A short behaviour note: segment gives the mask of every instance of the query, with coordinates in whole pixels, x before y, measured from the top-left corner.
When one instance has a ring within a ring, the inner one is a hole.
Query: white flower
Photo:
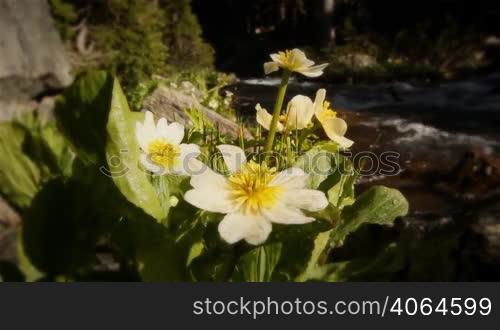
[[[219,106],[219,102],[215,99],[211,99],[208,104],[208,106],[214,110],[216,110]]]
[[[330,103],[325,100],[327,90],[321,89],[317,91],[314,103],[309,97],[301,95],[297,95],[288,103],[286,113],[280,116],[277,126],[277,131],[282,132],[288,130],[303,129],[311,125],[313,116],[317,118],[329,139],[335,142],[344,148],[348,148],[352,146],[354,142],[344,137],[347,130],[347,123],[342,119],[337,117],[336,113],[331,107]],[[255,108],[257,113],[256,118],[257,122],[268,131],[271,123],[272,115],[258,103]]]
[[[184,126],[175,122],[168,124],[166,118],[161,118],[155,126],[153,115],[150,111],[146,111],[145,118],[143,123],[139,122],[136,123],[136,135],[138,143],[142,151],[140,161],[144,168],[157,175],[169,174],[180,175],[185,175],[189,174],[190,162],[200,154],[199,146],[195,144],[181,144],[184,134]]]
[[[234,95],[235,94],[230,91],[226,90],[225,93],[224,103],[226,106],[230,106]]]
[[[304,224],[316,220],[304,214],[302,210],[315,212],[323,209],[329,204],[324,192],[305,188],[309,177],[304,171],[298,168],[290,168],[279,173],[273,168],[269,168],[264,164],[258,164],[252,161],[247,162],[243,150],[235,146],[221,145],[217,147],[221,152],[230,174],[228,177],[216,173],[207,167],[197,175],[191,176],[191,184],[194,189],[187,191],[184,197],[186,201],[197,207],[208,211],[226,214],[218,227],[219,233],[224,240],[231,244],[235,243],[243,239],[251,244],[256,245],[265,241],[272,230],[272,223],[285,224]]]
[[[314,109],[315,115],[318,120],[321,124],[325,132],[329,139],[335,142],[345,149],[351,147],[354,142],[351,140],[344,137],[347,130],[347,123],[342,119],[337,117],[335,111],[331,107],[329,102],[325,101],[326,93],[326,89],[321,89],[317,91],[315,100],[314,105]]]
[[[277,130],[278,132],[294,130],[300,130],[310,126],[314,112],[314,106],[312,100],[308,97],[301,95],[297,95],[288,102],[286,113],[280,116],[277,126]],[[256,121],[268,131],[272,120],[272,115],[264,108],[262,108],[260,104],[257,104],[255,108],[257,112]]]
[[[324,68],[329,64],[314,65],[315,63],[307,58],[304,52],[298,49],[294,49],[280,52],[270,55],[272,62],[268,62],[264,64],[264,68],[265,74],[268,74],[278,70],[280,68],[286,69],[293,72],[297,72],[304,75],[308,77],[318,77],[322,75]]]

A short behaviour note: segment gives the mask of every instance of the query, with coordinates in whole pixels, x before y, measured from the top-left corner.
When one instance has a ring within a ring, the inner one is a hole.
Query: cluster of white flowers
[[[344,137],[347,130],[347,123],[342,119],[337,117],[337,113],[331,107],[330,103],[325,100],[326,94],[326,90],[318,89],[314,103],[309,97],[302,95],[297,95],[291,99],[287,106],[285,115],[281,116],[276,129],[280,132],[294,130],[300,130],[312,126],[313,117],[317,118],[329,139],[337,143],[344,148],[350,148],[354,142]],[[314,65],[315,63],[307,58],[304,52],[298,49],[292,50],[269,55],[273,61],[264,64],[264,69],[266,74],[282,68],[291,72],[296,72],[309,77],[320,77],[323,73],[323,69],[329,64]],[[257,123],[269,131],[272,118],[271,114],[259,104],[256,105],[257,117]]]
[[[193,144],[183,144],[184,127],[176,122],[168,124],[164,117],[155,124],[152,112],[146,112],[144,122],[136,124],[136,136],[142,152],[140,160],[144,168],[155,175],[191,175],[190,183],[193,188],[185,193],[184,200],[200,209],[225,215],[218,227],[221,237],[230,244],[243,240],[254,245],[260,244],[267,239],[272,230],[272,223],[285,224],[304,224],[316,220],[303,212],[317,212],[328,206],[328,200],[323,192],[306,188],[310,176],[299,168],[292,167],[280,172],[266,164],[247,160],[244,150],[233,145],[221,145],[217,146],[229,171],[228,176],[217,173],[197,159],[200,153],[200,146]],[[311,127],[314,116],[321,124],[327,136],[342,147],[349,148],[354,142],[344,137],[347,127],[346,122],[338,117],[325,99],[326,93],[325,89],[319,89],[314,102],[308,97],[298,94],[288,103],[285,114],[281,116],[276,127],[277,131],[284,133]],[[314,62],[308,60],[302,51],[296,49],[271,55],[273,61],[264,65],[265,72],[270,73],[280,68],[312,77],[320,76],[327,64],[313,66]],[[269,131],[273,116],[257,103],[257,122]]]

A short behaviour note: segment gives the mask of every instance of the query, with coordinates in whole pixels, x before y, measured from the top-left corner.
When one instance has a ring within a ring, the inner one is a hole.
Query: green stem
[[[308,137],[309,133],[310,133],[308,128],[306,128],[302,130],[299,137],[298,136],[297,147],[297,153],[300,154],[302,149],[302,145],[306,138]]]
[[[287,162],[286,167],[287,167],[291,166],[292,162],[292,154],[291,141],[291,137],[289,136],[287,136],[286,145],[287,158]]]
[[[280,116],[283,103],[291,72],[288,70],[284,69],[280,86],[279,87],[275,105],[273,111],[273,115],[268,136],[267,137],[265,146],[264,151],[266,153],[272,151],[274,139],[276,134],[277,127],[278,121]]]

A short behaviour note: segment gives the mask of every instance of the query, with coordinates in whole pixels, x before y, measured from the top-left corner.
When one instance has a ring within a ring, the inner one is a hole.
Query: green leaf
[[[23,147],[26,135],[26,130],[20,126],[10,123],[0,123],[0,192],[6,197],[8,201],[20,208],[27,208],[40,188],[42,181],[41,170],[23,151]]]
[[[359,196],[353,205],[345,207],[341,214],[341,220],[334,229],[332,237],[332,244],[336,246],[341,244],[348,235],[362,225],[367,223],[376,224],[390,224],[398,217],[406,215],[408,212],[409,206],[407,201],[403,195],[398,190],[381,186],[374,186],[369,189]]]
[[[81,268],[91,264],[95,256],[95,246],[99,236],[103,231],[103,222],[100,214],[102,210],[95,205],[88,202],[92,200],[86,196],[90,194],[97,194],[99,187],[89,185],[85,187],[72,180],[54,179],[44,185],[42,189],[36,196],[30,206],[23,214],[22,233],[22,251],[36,269],[52,278],[59,275],[70,274]],[[108,218],[112,215],[107,214]]]
[[[203,248],[201,252],[197,251],[192,252],[198,252],[194,258],[188,257],[188,265],[191,278],[196,281],[228,281],[233,273],[236,261],[237,263],[236,251],[233,246],[229,245],[221,240],[218,231],[218,224],[222,218],[221,214],[205,212],[201,211],[198,215],[198,219],[204,224],[200,241],[195,241],[190,247],[195,249],[199,248],[199,243],[203,243]]]
[[[68,142],[52,122],[43,124],[35,113],[26,113],[13,122],[0,124],[0,171],[0,191],[10,202],[21,209],[27,207],[36,193],[40,190],[44,183],[57,176],[70,177],[75,155],[71,150]]]
[[[107,128],[109,114],[111,107],[114,80],[112,76],[105,72],[101,71],[92,71],[85,74],[66,90],[56,105],[55,113],[58,124],[74,147],[78,154],[80,159],[86,164],[103,165],[106,163],[105,156],[105,152],[107,140]]]
[[[175,239],[165,226],[147,218],[136,217],[132,219],[123,219],[113,234],[113,241],[117,244],[122,255],[129,258],[132,256],[135,260],[137,268],[142,280],[150,282],[177,281],[182,281],[187,279],[184,262],[175,247]]]
[[[66,90],[55,111],[58,122],[73,146],[84,165],[93,166],[97,173],[101,168],[102,174],[111,177],[121,193],[133,204],[141,208],[148,214],[160,221],[166,218],[166,213],[161,205],[154,188],[149,180],[148,175],[139,166],[139,147],[135,137],[135,122],[143,115],[131,112],[118,81],[104,71],[94,71],[86,74]]]
[[[310,257],[305,269],[295,280],[301,282],[311,279],[315,278],[318,271],[320,259],[328,246],[329,246],[329,242],[332,230],[326,231],[318,234],[314,241],[314,248],[312,249]]]
[[[165,175],[161,177],[167,182],[167,183],[169,190],[170,196],[176,196],[180,198],[184,195],[185,192],[191,189],[190,181],[190,177],[189,176],[177,175]]]
[[[40,280],[46,275],[34,265],[26,254],[24,248],[24,244],[22,235],[22,231],[20,231],[17,236],[16,246],[16,250],[18,259],[19,268],[24,275],[25,281],[30,282],[34,282]]]
[[[395,274],[403,270],[406,265],[404,254],[401,249],[396,243],[391,243],[376,256],[369,258],[362,258],[332,263],[324,266],[317,272],[323,271],[323,281],[335,282],[354,281],[389,281],[396,280]]]
[[[297,167],[303,170],[310,175],[308,184],[309,188],[314,189],[318,188],[323,181],[326,180],[331,173],[332,163],[331,157],[331,153],[318,148],[314,147],[299,158],[294,165],[294,167]]]
[[[316,257],[321,254],[319,244],[321,240],[316,241],[319,236],[324,232],[328,232],[332,227],[330,222],[319,218],[315,221],[307,224],[294,226],[286,225],[273,225],[273,230],[269,242],[280,242],[282,245],[282,255],[274,271],[273,277],[273,281],[294,281],[298,279],[308,266],[316,263]]]
[[[25,281],[25,277],[18,267],[14,262],[6,261],[0,261],[0,282],[21,282]]]
[[[118,188],[129,201],[135,205],[141,208],[147,213],[159,221],[164,221],[167,216],[169,207],[168,202],[168,196],[162,196],[165,201],[162,206],[155,190],[148,177],[148,175],[139,165],[140,149],[134,133],[135,131],[135,118],[129,108],[124,94],[117,79],[115,79],[113,84],[111,108],[106,129],[107,133],[106,156],[108,165],[112,171],[111,177]]]
[[[267,282],[271,281],[276,266],[281,256],[282,244],[278,242],[274,243],[269,243],[252,249],[239,258],[236,268],[236,273],[233,279],[237,281],[252,282]]]
[[[354,201],[355,197],[354,188],[355,183],[359,175],[355,171],[351,161],[345,157],[339,154],[333,154],[332,159],[335,165],[334,166],[333,172],[326,180],[322,182],[318,189],[322,191],[326,191],[330,204],[339,209],[340,211],[344,206],[351,205]]]

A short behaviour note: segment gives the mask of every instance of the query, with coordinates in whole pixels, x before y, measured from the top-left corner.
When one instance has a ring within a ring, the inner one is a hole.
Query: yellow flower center
[[[180,148],[176,145],[167,142],[166,140],[159,139],[151,142],[148,148],[148,153],[151,160],[157,164],[162,166],[167,169],[172,169],[179,161],[178,157],[180,153]]]
[[[329,119],[334,118],[336,118],[337,114],[331,107],[331,106],[330,102],[326,101],[324,101],[323,106],[323,111],[319,114],[319,118],[318,119],[322,122]]]
[[[240,204],[244,214],[257,214],[261,209],[272,207],[277,201],[283,189],[279,186],[269,184],[276,175],[276,168],[268,168],[265,164],[261,165],[251,161],[243,166],[240,170],[229,177],[228,182],[231,197],[236,203]]]
[[[290,70],[290,71],[294,71],[297,67],[299,65],[297,65],[295,57],[293,56],[293,52],[290,50],[284,50],[286,51],[282,51],[278,52],[278,56],[279,62],[281,62],[283,67]]]

